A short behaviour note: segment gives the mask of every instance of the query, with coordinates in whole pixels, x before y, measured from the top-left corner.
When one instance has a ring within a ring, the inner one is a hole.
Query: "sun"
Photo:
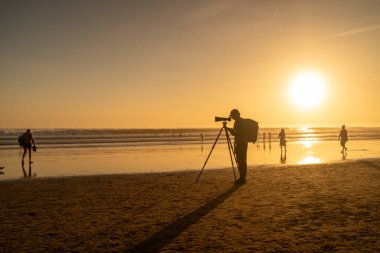
[[[292,81],[289,88],[289,96],[291,101],[297,106],[301,108],[306,109],[312,108],[318,106],[322,102],[326,95],[326,83],[322,76],[314,72],[309,71],[305,71],[297,75]]]

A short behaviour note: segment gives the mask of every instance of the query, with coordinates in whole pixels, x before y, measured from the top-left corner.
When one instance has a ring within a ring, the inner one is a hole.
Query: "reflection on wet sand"
[[[342,160],[346,160],[347,153],[347,149],[343,152],[342,153]]]
[[[281,164],[286,164],[286,150],[285,152],[281,152],[281,155],[280,160]]]
[[[300,164],[312,164],[321,163],[321,162],[320,158],[312,156],[304,156],[302,160],[297,163]]]
[[[302,157],[301,160],[298,161],[297,164],[310,164],[321,163],[321,159],[320,158],[313,155],[312,148],[314,144],[318,143],[318,141],[314,140],[300,140],[298,143],[302,144],[303,148],[307,150],[305,156]]]
[[[26,161],[24,169],[20,168],[20,160],[15,150],[9,149],[1,149],[0,156],[1,166],[5,166],[4,175],[0,175],[0,180],[14,179],[35,174],[38,168],[38,177],[46,177],[103,174],[138,173],[199,170],[204,162],[212,144],[203,143],[203,153],[201,143],[177,146],[173,145],[141,146],[121,147],[102,147],[90,148],[86,147],[66,148],[41,148],[40,152],[35,154],[35,160],[30,169]],[[291,142],[287,143],[287,154],[283,152],[279,159],[278,155],[281,151],[278,141],[273,143],[271,152],[263,149],[260,137],[260,146],[249,144],[248,165],[254,167],[259,165],[300,164],[334,162],[351,159],[371,158],[380,157],[380,140],[350,140],[350,155],[340,153],[339,145],[336,140],[326,141],[317,139]],[[224,168],[230,163],[228,151],[226,151],[226,142],[221,145],[217,145],[209,162],[208,168]]]
[[[27,163],[29,164],[28,169],[28,174],[27,171],[25,169],[25,164],[23,161],[22,166],[22,170],[24,179],[25,178],[30,177],[28,178],[32,177],[32,163]],[[35,174],[34,172],[33,177],[36,177],[36,173]]]

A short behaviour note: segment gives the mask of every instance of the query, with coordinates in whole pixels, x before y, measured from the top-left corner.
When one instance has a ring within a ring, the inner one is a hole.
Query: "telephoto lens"
[[[231,117],[219,117],[215,116],[215,122],[226,121],[231,121]]]

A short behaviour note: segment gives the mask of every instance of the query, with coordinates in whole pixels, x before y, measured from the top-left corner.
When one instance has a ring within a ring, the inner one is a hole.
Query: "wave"
[[[184,129],[33,129],[32,131],[36,144],[51,147],[80,147],[92,146],[143,145],[171,145],[178,144],[211,143],[214,141],[220,129],[214,128],[188,128]],[[315,140],[319,141],[330,140],[337,140],[339,134],[340,128],[285,128],[287,142],[306,140]],[[366,127],[357,127],[348,129],[349,140],[375,140],[380,139],[380,127],[374,127],[370,128]],[[0,148],[17,148],[18,142],[17,143],[18,136],[24,132],[24,129],[0,129]],[[261,128],[259,132],[259,141],[262,143],[265,135],[265,141],[270,141],[277,142],[280,128]],[[225,142],[225,136],[221,135],[220,140]]]

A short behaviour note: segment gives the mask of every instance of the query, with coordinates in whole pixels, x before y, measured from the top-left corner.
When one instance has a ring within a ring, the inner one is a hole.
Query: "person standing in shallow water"
[[[263,135],[263,146],[265,150],[266,145],[265,141],[266,143],[266,134],[264,130]]]
[[[281,129],[281,130],[279,134],[280,142],[281,152],[283,152],[283,146],[284,148],[286,153],[286,146],[285,133],[284,129]]]
[[[237,109],[233,109],[230,114],[230,117],[235,121],[234,126],[233,128],[227,128],[227,129],[234,137],[235,147],[234,151],[235,151],[238,167],[240,177],[238,181],[235,183],[243,184],[246,182],[247,166],[247,157],[248,141],[246,140],[245,119],[244,119],[240,117],[240,113]]]
[[[28,130],[22,135],[23,143],[23,145],[24,151],[22,159],[22,164],[24,164],[24,160],[27,150],[29,154],[29,164],[31,164],[32,163],[31,158],[31,153],[32,145],[33,143],[33,148],[35,148],[35,143],[30,129],[26,129]]]
[[[345,129],[345,125],[342,125],[342,128],[339,135],[338,140],[340,140],[340,143],[342,147],[342,149],[341,153],[345,153],[343,152],[347,151],[346,143],[348,140],[347,130]]]

